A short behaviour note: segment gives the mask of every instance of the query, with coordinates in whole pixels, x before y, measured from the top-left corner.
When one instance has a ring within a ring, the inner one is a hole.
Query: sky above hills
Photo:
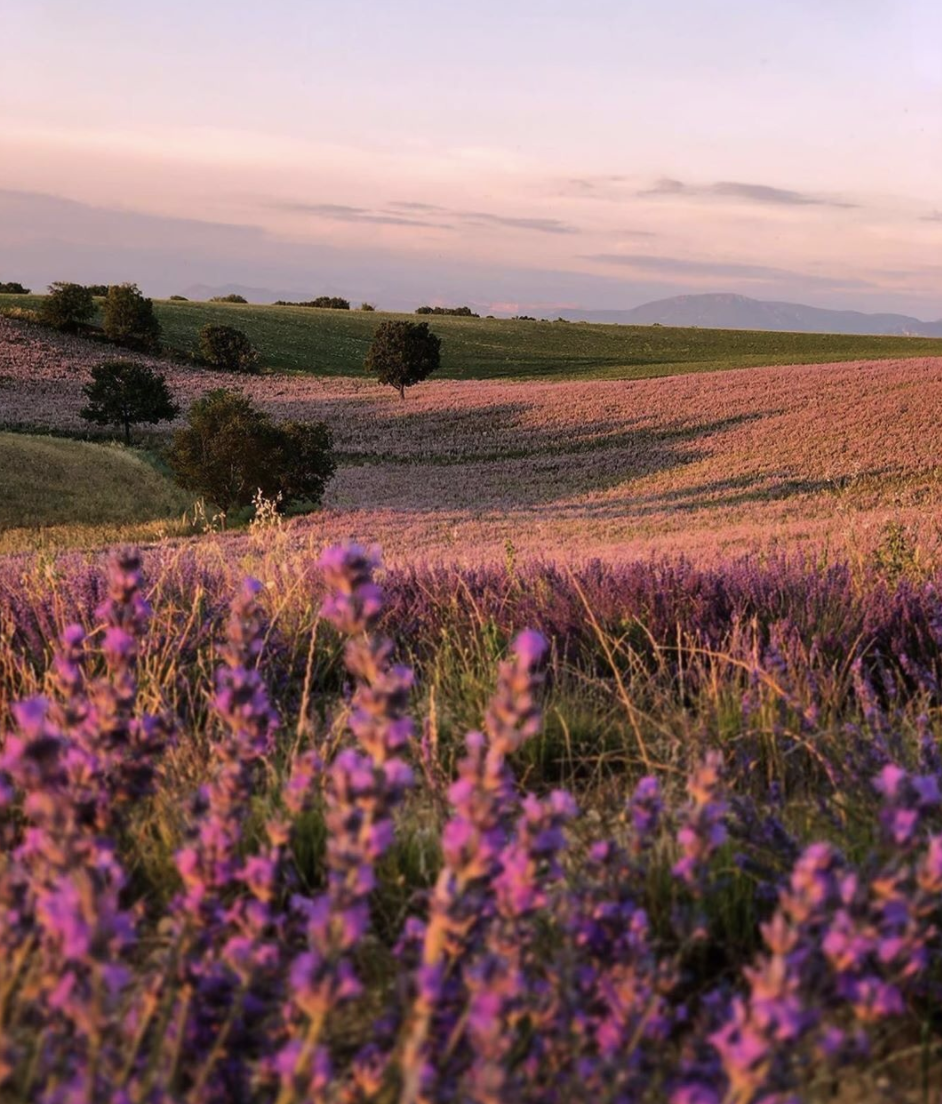
[[[933,0],[589,0],[482,0],[466,6],[415,0],[372,2],[169,0],[149,6],[114,1],[33,0],[4,5],[0,73],[0,279],[135,280],[156,295],[199,282],[374,298],[391,307],[460,299],[496,309],[617,308],[680,292],[725,291],[839,307],[942,317],[942,8]]]

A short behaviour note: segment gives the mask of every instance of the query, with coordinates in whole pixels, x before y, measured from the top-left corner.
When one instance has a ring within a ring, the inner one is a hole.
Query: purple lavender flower
[[[727,839],[727,831],[725,823],[728,807],[723,795],[722,780],[722,760],[718,752],[709,752],[702,765],[691,775],[688,784],[689,803],[683,814],[682,824],[677,834],[677,840],[681,850],[681,857],[673,867],[673,874],[697,894],[703,894],[709,860]]]

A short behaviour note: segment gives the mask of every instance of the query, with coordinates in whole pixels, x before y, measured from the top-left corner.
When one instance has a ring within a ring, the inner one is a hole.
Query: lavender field
[[[211,388],[235,386],[276,418],[326,421],[333,433],[339,463],[320,512],[293,524],[292,544],[302,550],[353,537],[366,544],[380,542],[390,563],[421,559],[473,565],[503,558],[508,540],[522,557],[545,554],[574,563],[595,555],[616,560],[678,551],[706,562],[752,551],[826,548],[852,561],[868,557],[881,544],[887,524],[905,525],[927,560],[939,550],[939,456],[942,451],[942,359],[924,357],[715,371],[650,380],[523,381],[433,380],[411,390],[406,401],[367,378],[276,374],[239,377],[190,365],[156,360],[182,410]],[[103,353],[101,344],[0,318],[0,426],[83,434],[82,388]],[[159,445],[169,431],[142,426],[138,435]],[[94,533],[80,537],[80,547],[94,546]]]
[[[942,844],[938,707],[942,626],[936,580],[780,558],[700,568],[678,559],[621,565],[384,569],[355,545],[290,560],[227,544],[215,559],[196,549],[113,554],[109,561],[9,559],[0,566],[1,683],[7,733],[0,762],[2,939],[0,1076],[5,1097],[13,1100],[508,1101],[598,1100],[746,1104],[809,1100],[937,1100],[942,1081],[938,1052]],[[243,577],[251,561],[265,584]]]

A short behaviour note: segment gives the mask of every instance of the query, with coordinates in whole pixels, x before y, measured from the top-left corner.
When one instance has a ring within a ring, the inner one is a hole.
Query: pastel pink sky
[[[421,0],[371,2],[168,0],[149,6],[113,1],[12,0],[4,6],[0,74],[0,279],[135,279],[158,295],[190,282],[232,280],[260,288],[386,296],[392,306],[449,295],[489,305],[629,307],[661,293],[720,290],[862,309],[904,309],[931,318],[942,314],[942,13],[934,0],[602,0],[445,4]]]

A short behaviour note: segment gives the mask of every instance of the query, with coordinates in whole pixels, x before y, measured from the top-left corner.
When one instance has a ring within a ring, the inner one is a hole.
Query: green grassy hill
[[[95,546],[115,539],[142,540],[180,529],[183,512],[192,507],[193,499],[139,456],[125,448],[56,438],[5,433],[0,435],[0,553],[42,546]]]
[[[554,322],[534,322],[451,317],[426,319],[443,341],[441,378],[639,378],[763,365],[942,355],[942,339],[904,337],[810,334]],[[192,350],[200,328],[208,322],[229,324],[244,330],[260,350],[264,368],[334,376],[361,375],[363,359],[376,326],[385,318],[416,318],[416,316],[275,306],[160,301],[156,304],[166,345],[182,350]],[[36,307],[39,296],[0,296],[0,307]]]

